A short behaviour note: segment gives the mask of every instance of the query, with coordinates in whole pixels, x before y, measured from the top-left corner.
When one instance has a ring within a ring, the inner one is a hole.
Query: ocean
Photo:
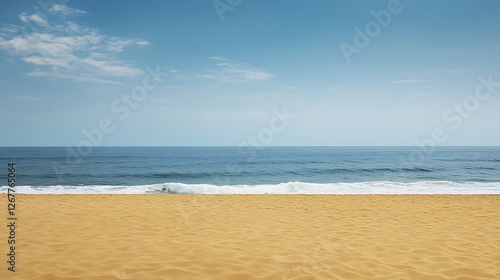
[[[140,194],[159,193],[170,194],[181,193],[204,194],[500,194],[500,147],[293,147],[96,147],[84,149],[73,147],[0,147],[0,193],[7,192],[8,163],[13,162],[16,166],[17,193],[42,194]]]

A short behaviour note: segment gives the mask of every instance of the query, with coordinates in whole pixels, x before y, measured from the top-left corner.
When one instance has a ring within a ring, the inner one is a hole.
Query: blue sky
[[[159,1],[21,1],[8,0],[0,2],[0,146],[76,146],[85,141],[104,146],[125,145],[185,146],[194,145],[240,145],[255,137],[260,145],[414,145],[427,140],[439,145],[500,145],[500,30],[500,1],[409,1],[300,1],[238,0],[198,1],[193,0]],[[136,100],[129,101],[133,91],[143,94]],[[284,121],[276,115],[294,115]],[[148,89],[144,88],[144,78],[150,81]],[[435,140],[432,135],[437,130],[441,132]]]

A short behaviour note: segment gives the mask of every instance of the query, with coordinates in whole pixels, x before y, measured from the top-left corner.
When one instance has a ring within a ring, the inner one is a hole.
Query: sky
[[[378,0],[365,1],[231,0],[201,1],[197,0],[99,1],[60,0],[30,1],[5,0],[0,2],[0,146],[242,146],[413,146],[500,145],[500,2],[493,0],[470,1]]]

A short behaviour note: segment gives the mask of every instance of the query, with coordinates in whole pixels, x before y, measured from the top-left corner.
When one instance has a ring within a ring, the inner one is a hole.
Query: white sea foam
[[[170,183],[146,185],[128,186],[112,186],[100,185],[78,186],[16,186],[16,193],[33,194],[139,194],[162,193],[203,194],[500,194],[500,182],[461,182],[439,181],[424,181],[408,183],[381,181],[373,182],[339,183],[315,183],[293,182],[274,184],[250,185],[230,185],[222,186],[206,184],[196,184]],[[3,185],[0,189],[0,193],[7,193],[7,187]]]

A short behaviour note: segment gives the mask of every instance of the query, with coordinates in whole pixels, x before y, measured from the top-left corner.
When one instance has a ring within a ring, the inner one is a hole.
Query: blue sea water
[[[78,150],[73,147],[0,147],[0,192],[7,192],[7,164],[13,161],[16,165],[16,178],[19,192],[28,193],[237,193],[305,193],[309,194],[384,193],[500,193],[500,147],[427,147],[423,149],[416,147],[201,147],[94,147],[90,150]]]

